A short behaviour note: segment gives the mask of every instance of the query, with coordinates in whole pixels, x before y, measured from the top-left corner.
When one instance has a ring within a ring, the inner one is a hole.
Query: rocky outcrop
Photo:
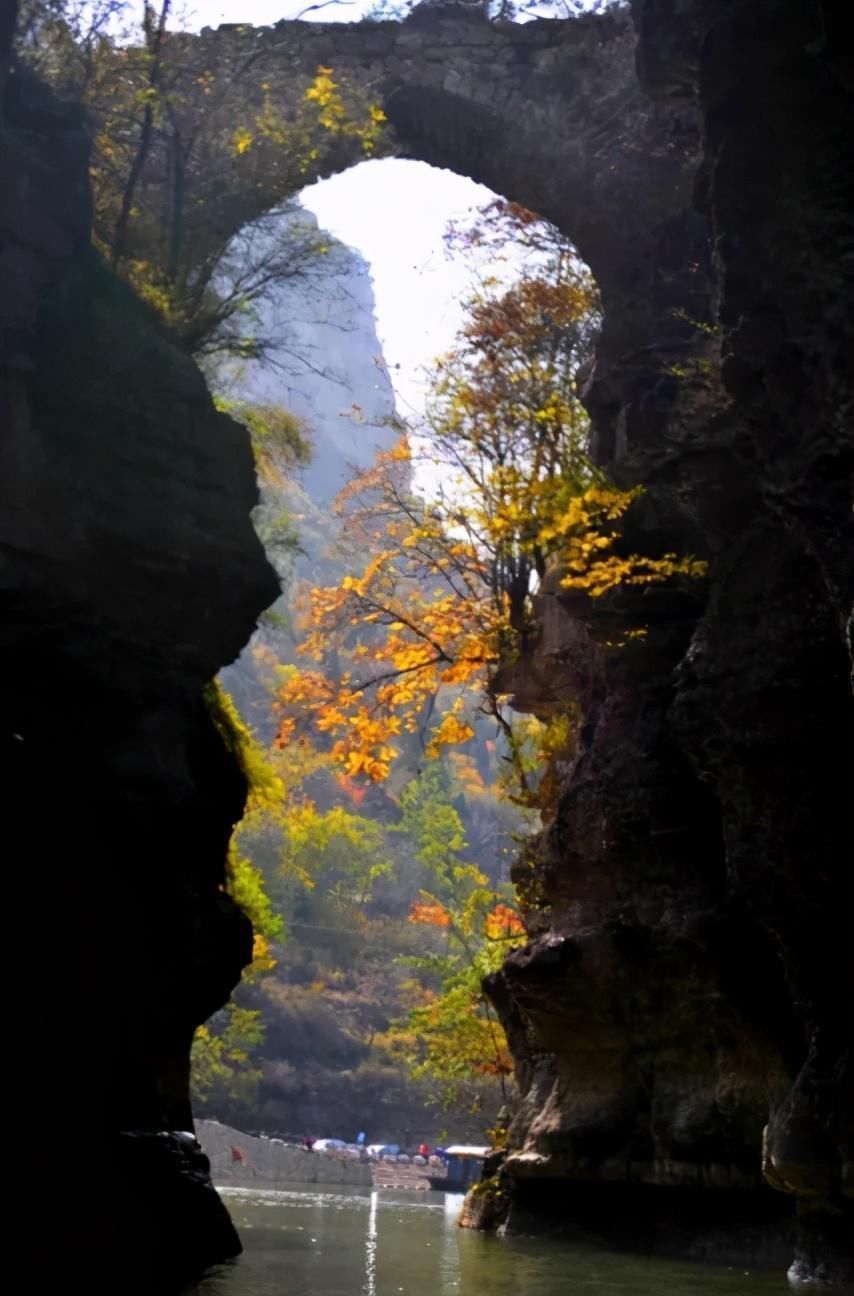
[[[624,1240],[691,1253],[776,1261],[794,1246],[793,1280],[854,1281],[852,1013],[852,707],[845,633],[854,587],[850,483],[852,463],[852,322],[843,269],[851,257],[851,139],[838,125],[850,113],[852,88],[829,12],[808,14],[797,4],[658,3],[637,0],[638,64],[643,89],[674,122],[698,121],[692,201],[652,231],[654,290],[646,299],[646,346],[617,354],[605,343],[590,394],[600,457],[622,478],[648,487],[630,539],[702,553],[711,564],[707,589],[624,594],[599,607],[562,595],[557,581],[543,591],[541,641],[515,670],[520,705],[547,710],[563,692],[582,699],[585,726],[552,823],[518,868],[534,940],[511,956],[491,989],[513,1033],[523,1097],[502,1173],[512,1229],[541,1220],[602,1230],[604,1219],[631,1214],[639,1227]],[[647,637],[616,650],[602,648],[638,626]],[[610,331],[622,310],[619,292],[608,299]],[[664,266],[682,264],[682,275],[665,284]]]
[[[852,716],[845,629],[851,606],[851,316],[843,288],[851,240],[850,82],[831,6],[701,0],[634,0],[631,10],[565,22],[489,25],[476,10],[426,7],[401,26],[281,24],[267,32],[229,31],[203,34],[210,47],[282,47],[287,67],[329,64],[377,86],[404,153],[460,170],[548,216],[575,239],[602,289],[606,320],[588,393],[597,456],[621,481],[646,485],[626,538],[633,551],[692,551],[709,560],[708,586],[621,594],[594,606],[564,595],[556,578],[542,590],[540,639],[513,670],[519,706],[548,711],[568,695],[580,702],[585,721],[554,821],[517,868],[534,941],[511,957],[493,992],[512,1031],[523,1095],[503,1173],[510,1226],[615,1218],[620,1201],[641,1221],[644,1240],[689,1251],[771,1258],[769,1238],[797,1249],[794,1277],[850,1277],[852,1122],[850,987]]]
[[[401,434],[394,393],[377,334],[372,283],[368,265],[358,251],[319,231],[315,215],[295,201],[285,210],[258,223],[256,236],[274,245],[289,239],[298,245],[321,246],[324,252],[305,258],[301,272],[271,287],[254,306],[255,328],[264,342],[261,356],[237,364],[223,385],[231,396],[253,404],[281,406],[297,416],[311,449],[311,462],[287,478],[274,474],[261,483],[260,502],[253,515],[254,525],[281,580],[282,594],[233,665],[223,672],[222,681],[256,734],[266,743],[273,740],[279,722],[271,704],[271,662],[285,663],[295,660],[296,640],[291,605],[294,579],[333,584],[340,578],[341,558],[334,553],[337,524],[332,502],[354,469],[368,468],[378,450],[390,448]],[[315,1114],[285,1119],[268,1113],[261,1122],[271,1127],[310,1128],[319,1117]],[[318,1099],[318,1076],[302,1074],[309,1106]],[[294,547],[292,526],[298,528],[298,550]],[[326,1115],[315,1128],[325,1128]]]
[[[369,266],[359,252],[318,229],[316,216],[295,202],[275,219],[264,218],[264,237],[280,244],[289,239],[323,247],[323,253],[314,255],[299,274],[273,285],[255,305],[254,328],[265,341],[262,357],[241,362],[232,386],[244,401],[279,404],[302,419],[312,450],[312,461],[299,473],[300,484],[310,499],[328,513],[328,505],[348,479],[348,469],[368,467],[378,449],[389,448],[400,434],[393,390],[376,329],[374,293]],[[322,555],[309,552],[308,559],[316,563]]]
[[[0,565],[4,827],[8,879],[17,879],[13,921],[27,934],[14,999],[23,1002],[26,1031],[15,1040],[20,1092],[28,1097],[26,1165],[56,1202],[39,1270],[44,1282],[76,1265],[89,1287],[169,1292],[208,1263],[239,1251],[237,1236],[210,1182],[206,1158],[173,1132],[193,1128],[188,1096],[189,1045],[195,1026],[224,1002],[251,954],[250,924],[223,891],[226,844],[244,803],[244,783],[207,713],[202,691],[219,667],[234,658],[278,588],[249,522],[256,492],[251,454],[243,429],[216,412],[198,369],[90,247],[86,135],[81,118],[20,74],[5,84],[0,131],[0,251],[2,337],[0,481]],[[59,1177],[58,1141],[75,1138],[73,1189]]]

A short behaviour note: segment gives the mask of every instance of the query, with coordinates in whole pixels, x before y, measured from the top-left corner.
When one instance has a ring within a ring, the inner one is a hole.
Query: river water
[[[244,1256],[207,1278],[198,1291],[205,1296],[787,1296],[790,1290],[783,1276],[642,1258],[535,1239],[503,1239],[459,1229],[456,1222],[462,1198],[444,1194],[383,1191],[268,1191],[230,1188],[223,1193],[244,1241]]]

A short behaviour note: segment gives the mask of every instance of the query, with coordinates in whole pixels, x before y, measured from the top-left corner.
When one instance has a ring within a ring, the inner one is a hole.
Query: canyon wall
[[[0,128],[0,410],[0,565],[4,829],[7,880],[14,881],[11,915],[25,937],[15,957],[22,973],[9,992],[23,1024],[8,1036],[18,1078],[12,1107],[27,1138],[19,1165],[35,1185],[26,1209],[49,1193],[51,1212],[44,1250],[31,1261],[42,1283],[79,1276],[87,1289],[169,1292],[210,1263],[239,1252],[239,1241],[194,1143],[188,1091],[189,1048],[194,1028],[225,1001],[252,953],[250,923],[223,891],[227,839],[244,806],[245,782],[206,709],[203,690],[218,668],[235,657],[279,588],[249,521],[257,489],[245,430],[216,411],[197,367],[91,248],[86,132],[81,115],[20,73],[4,79]]]
[[[593,605],[551,583],[541,591],[541,634],[509,680],[520,706],[547,711],[567,692],[581,701],[585,722],[554,820],[516,869],[532,936],[489,987],[513,1041],[522,1098],[500,1176],[508,1228],[582,1226],[691,1253],[788,1260],[795,1278],[852,1279],[852,710],[850,685],[852,324],[844,277],[851,264],[851,70],[842,57],[837,5],[769,0],[634,0],[631,13],[522,25],[490,24],[471,8],[425,8],[404,23],[224,29],[193,38],[211,59],[266,41],[282,48],[281,96],[323,62],[375,85],[405,154],[462,171],[551,218],[575,239],[601,286],[606,320],[587,394],[598,456],[621,481],[646,485],[626,539],[632,549],[692,551],[710,562],[705,586],[622,592]],[[237,654],[277,589],[247,521],[256,494],[246,439],[212,407],[196,369],[88,248],[85,138],[79,122],[16,77],[4,88],[2,213],[4,290],[3,644],[8,853],[26,885],[19,906],[39,948],[27,1067],[45,1168],[69,1112],[89,1140],[80,1193],[65,1198],[53,1241],[121,1268],[129,1256],[178,1271],[235,1250],[226,1217],[181,1143],[155,1133],[187,1125],[186,1060],[191,1028],[224,999],[249,953],[247,924],[221,893],[226,838],[242,807],[243,785],[201,701],[205,681]],[[116,908],[123,912],[122,953],[110,939]]]
[[[299,483],[309,498],[325,510],[348,479],[349,469],[368,467],[378,449],[388,449],[400,435],[393,390],[376,329],[374,293],[369,266],[359,252],[318,229],[316,216],[296,202],[272,226],[269,217],[264,222],[267,237],[287,239],[292,230],[308,242],[318,242],[324,249],[300,274],[272,286],[255,306],[255,328],[266,341],[263,357],[241,362],[234,386],[241,399],[252,402],[280,404],[303,420],[312,449],[312,461],[299,472]],[[322,554],[309,551],[307,561],[318,562]]]
[[[630,529],[633,543],[701,553],[710,563],[707,588],[622,593],[596,606],[562,592],[557,578],[542,592],[540,637],[509,681],[522,707],[546,712],[564,692],[583,699],[585,728],[567,769],[556,817],[516,868],[534,939],[511,955],[490,989],[514,1040],[522,1096],[502,1174],[509,1228],[580,1226],[633,1243],[719,1258],[786,1263],[796,1280],[854,1281],[852,1003],[852,705],[846,633],[852,598],[852,318],[844,282],[852,264],[850,82],[828,6],[639,2],[635,4],[640,82],[660,112],[697,125],[690,200],[650,235],[653,270],[642,295],[648,317],[632,351],[611,352],[612,314],[589,395],[599,455],[621,480],[648,488]],[[646,637],[604,648],[639,627]],[[605,306],[620,316],[620,293]]]
[[[851,80],[833,7],[786,0],[638,0],[625,10],[560,22],[489,24],[472,8],[424,6],[403,24],[295,25],[208,32],[201,39],[222,50],[278,44],[289,72],[326,64],[376,86],[405,154],[459,170],[549,217],[574,239],[600,284],[606,318],[586,398],[593,420],[595,453],[621,483],[646,486],[626,533],[632,551],[696,553],[709,562],[704,586],[623,591],[595,604],[561,590],[557,571],[540,594],[541,634],[504,680],[520,708],[547,713],[568,696],[580,701],[585,720],[554,820],[516,868],[533,940],[511,956],[490,989],[513,1038],[522,1097],[501,1176],[508,1228],[584,1226],[686,1253],[793,1263],[794,1278],[852,1278],[851,877],[852,706],[846,626],[851,610],[851,312],[844,285],[851,261]]]

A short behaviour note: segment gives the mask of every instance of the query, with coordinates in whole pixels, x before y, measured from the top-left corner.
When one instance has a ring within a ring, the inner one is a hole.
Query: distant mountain
[[[269,705],[270,657],[286,662],[293,659],[294,640],[290,630],[288,583],[295,574],[316,583],[339,580],[342,568],[340,554],[330,561],[328,550],[338,530],[329,505],[354,470],[371,464],[378,449],[390,447],[400,435],[395,400],[376,330],[373,288],[368,264],[359,253],[320,231],[315,216],[295,203],[276,218],[267,217],[257,230],[241,237],[252,242],[252,255],[257,259],[265,247],[279,255],[283,240],[293,245],[294,274],[253,307],[253,330],[263,341],[262,357],[234,367],[227,380],[228,395],[243,401],[281,405],[300,416],[313,447],[313,459],[296,480],[282,487],[264,484],[254,524],[283,583],[283,593],[237,661],[221,674],[240,711],[263,741],[269,741],[275,728]],[[293,551],[276,543],[285,514],[299,537],[300,552],[294,561]],[[258,649],[266,649],[264,668]]]
[[[290,241],[299,249],[319,244],[326,250],[304,256],[304,267],[254,308],[256,331],[266,340],[263,360],[248,362],[240,373],[241,398],[284,405],[305,421],[315,448],[313,461],[301,478],[307,495],[318,504],[328,504],[349,476],[348,467],[369,465],[377,448],[390,446],[397,437],[395,400],[376,330],[373,288],[368,264],[358,252],[319,231],[315,215],[296,205],[280,216],[278,226],[265,223],[265,236]]]

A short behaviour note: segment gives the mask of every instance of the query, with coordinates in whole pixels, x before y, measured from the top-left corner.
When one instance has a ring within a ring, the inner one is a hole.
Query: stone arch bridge
[[[489,22],[478,8],[456,4],[420,6],[405,22],[315,23],[286,20],[266,29],[231,24],[179,39],[196,43],[192,65],[209,67],[256,58],[284,107],[321,64],[378,94],[394,131],[399,153],[467,176],[546,216],[571,237],[598,280],[606,306],[620,302],[620,311],[610,312],[605,344],[611,354],[650,343],[649,313],[659,299],[669,305],[696,290],[696,283],[683,282],[699,254],[693,245],[697,218],[685,218],[697,157],[696,113],[684,102],[678,110],[655,105],[642,88],[635,70],[637,35],[626,11],[562,20],[539,20],[524,24]],[[679,282],[662,291],[662,277]]]

